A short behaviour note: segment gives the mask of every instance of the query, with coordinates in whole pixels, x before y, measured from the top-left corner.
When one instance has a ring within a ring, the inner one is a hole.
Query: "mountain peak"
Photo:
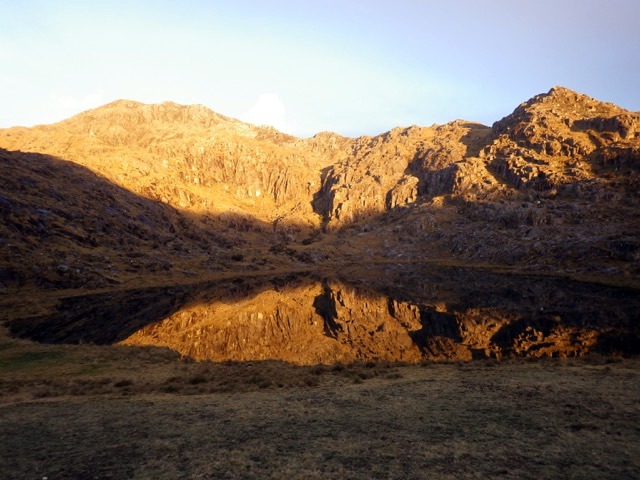
[[[0,130],[0,174],[0,241],[16,277],[37,283],[42,272],[56,284],[76,288],[92,278],[100,285],[116,271],[132,281],[143,273],[156,277],[167,272],[209,272],[237,268],[242,271],[288,264],[321,263],[333,258],[403,260],[434,258],[477,261],[537,268],[556,267],[562,257],[570,268],[608,268],[616,257],[622,272],[640,272],[638,171],[640,167],[640,118],[635,114],[562,87],[556,87],[523,103],[491,129],[462,119],[429,127],[397,127],[379,135],[349,139],[327,131],[309,139],[300,139],[224,117],[201,105],[149,104],[122,99],[49,126]]]
[[[82,133],[89,132],[110,144],[129,145],[145,145],[153,138],[158,135],[201,135],[213,128],[233,131],[246,129],[245,125],[240,121],[219,114],[204,105],[182,105],[171,101],[155,104],[148,104],[127,99],[120,99],[76,115],[57,124],[70,133]]]
[[[586,95],[561,86],[555,86],[546,93],[539,94],[522,103],[509,115],[493,124],[494,131],[499,134],[504,133],[521,124],[548,124],[553,118],[562,123],[571,124],[575,122],[595,118],[607,118],[630,113],[626,110],[611,103],[602,102]]]
[[[112,120],[122,123],[136,120],[153,123],[157,122],[202,123],[209,125],[225,121],[233,122],[234,120],[219,114],[204,105],[183,105],[170,101],[154,104],[148,104],[127,99],[120,99],[79,114],[69,120],[77,119]]]
[[[549,91],[547,94],[548,96],[561,95],[565,96],[569,95],[578,95],[578,92],[562,86],[553,86]]]
[[[145,105],[144,103],[138,101],[127,99],[119,99],[90,110],[88,111],[94,110],[98,110],[108,108],[134,108],[141,107]]]

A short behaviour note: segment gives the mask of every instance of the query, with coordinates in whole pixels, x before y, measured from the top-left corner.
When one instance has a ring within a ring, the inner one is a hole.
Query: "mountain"
[[[2,132],[2,148],[49,154],[73,161],[103,175],[107,179],[131,191],[185,210],[217,214],[234,210],[270,219],[292,216],[296,221],[312,211],[308,201],[300,202],[308,193],[309,185],[319,180],[322,158],[303,148],[298,140],[269,128],[259,128],[222,116],[202,106],[182,106],[169,102],[158,105],[146,105],[132,101],[122,100],[80,114],[57,124],[32,128],[14,128]],[[303,215],[289,214],[302,209]]]
[[[513,266],[520,269],[572,273],[593,273],[619,278],[637,278],[640,255],[639,177],[640,161],[640,117],[615,105],[603,103],[565,88],[555,87],[545,94],[539,95],[522,104],[512,113],[489,128],[458,121],[436,128],[431,139],[427,129],[394,130],[373,140],[364,154],[332,167],[323,186],[325,198],[343,196],[347,201],[329,204],[326,218],[330,226],[346,216],[344,210],[371,218],[358,227],[345,229],[339,236],[374,256],[401,259],[454,258],[463,262]],[[406,138],[422,137],[409,142],[416,150],[402,151]],[[389,173],[391,157],[396,170]]]
[[[639,116],[610,104],[605,104],[562,87],[555,87],[549,93],[537,96],[519,106],[512,114],[497,122],[490,128],[468,122],[456,121],[441,127],[397,129],[372,139],[360,139],[352,157],[331,167],[322,191],[330,202],[326,211],[328,222],[336,222],[345,217],[342,210],[355,203],[347,217],[357,216],[358,212],[387,210],[399,205],[415,202],[419,197],[426,198],[444,195],[452,195],[470,198],[492,198],[517,191],[546,191],[560,187],[577,188],[580,182],[595,182],[613,172],[621,173],[620,178],[629,179],[619,168],[633,172],[638,170],[640,129]]]
[[[348,138],[329,132],[302,139],[228,118],[200,105],[184,106],[169,102],[152,106],[123,99],[52,125],[0,129],[0,204],[2,252],[0,258],[0,291],[10,292],[18,288],[102,288],[121,283],[155,283],[228,271],[243,271],[340,264],[347,261],[431,260],[500,266],[529,271],[598,276],[618,281],[638,282],[640,259],[640,115],[558,86],[546,93],[533,97],[491,127],[459,119],[441,126],[398,128],[374,137]]]

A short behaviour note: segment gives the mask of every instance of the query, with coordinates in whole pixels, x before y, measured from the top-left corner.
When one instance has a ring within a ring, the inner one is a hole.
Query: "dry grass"
[[[2,337],[0,343],[0,477],[10,479],[47,478],[293,478],[637,478],[640,474],[640,435],[638,401],[640,397],[640,360],[593,357],[587,359],[406,365],[368,364],[298,367],[279,362],[227,363],[223,364],[187,362],[165,349],[81,346],[44,346]]]
[[[189,395],[230,392],[247,392],[268,389],[323,387],[363,382],[377,377],[401,378],[400,364],[382,363],[358,363],[347,365],[338,364],[330,366],[294,366],[280,361],[256,362],[195,362],[166,348],[81,345],[45,345],[10,338],[3,332],[0,336],[0,403],[12,403],[44,398],[94,396],[127,396],[147,394],[170,394]]]

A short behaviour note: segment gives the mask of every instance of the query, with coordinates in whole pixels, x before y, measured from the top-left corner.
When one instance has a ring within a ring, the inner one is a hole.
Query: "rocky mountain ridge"
[[[351,238],[386,258],[414,259],[442,255],[479,263],[513,265],[529,270],[558,270],[568,272],[599,273],[621,277],[638,277],[640,226],[638,212],[640,185],[640,158],[638,154],[640,117],[617,106],[603,103],[561,87],[555,87],[550,92],[535,97],[519,106],[514,112],[487,129],[454,122],[439,129],[467,129],[467,133],[446,146],[442,133],[437,137],[443,147],[438,150],[429,149],[414,156],[397,186],[412,185],[407,204],[412,208],[393,208],[380,217],[377,213],[383,197],[357,205],[362,210],[373,204],[372,219],[361,232],[352,232]],[[351,164],[354,177],[376,176],[369,159],[360,166]],[[351,197],[358,197],[358,189],[356,183],[346,190]],[[441,246],[440,252],[434,251],[433,246]]]
[[[183,106],[169,102],[151,106],[123,99],[52,125],[0,129],[0,164],[5,180],[0,187],[3,253],[0,259],[0,282],[5,292],[26,285],[51,288],[108,286],[136,275],[200,275],[205,272],[313,265],[347,261],[445,260],[513,267],[527,270],[593,274],[638,280],[640,272],[640,116],[559,86],[532,98],[491,127],[459,120],[441,126],[397,128],[373,137],[348,138],[328,132],[302,139],[228,118],[202,106]]]
[[[444,195],[459,195],[474,198],[492,198],[518,191],[531,190],[541,192],[577,184],[584,181],[596,182],[607,173],[607,168],[621,174],[626,180],[639,169],[640,117],[617,106],[600,102],[562,87],[555,87],[546,94],[539,95],[522,104],[511,114],[494,124],[492,128],[468,122],[456,121],[432,129],[416,127],[394,130],[373,139],[367,149],[359,148],[351,159],[333,166],[323,186],[325,193],[332,201],[326,213],[329,222],[339,223],[341,217],[351,221],[361,211],[375,212],[414,202],[421,196],[427,198]],[[408,144],[411,148],[403,150],[402,146]]]

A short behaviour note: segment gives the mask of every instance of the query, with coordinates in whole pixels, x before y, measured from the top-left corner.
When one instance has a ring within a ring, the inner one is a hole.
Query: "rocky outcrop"
[[[416,154],[416,140],[429,134],[428,130],[416,127],[411,129],[396,129],[376,137],[362,137],[354,142],[348,156],[341,159],[329,168],[323,179],[323,182],[315,203],[316,209],[324,218],[325,224],[329,229],[354,222],[385,210],[389,193],[405,174],[409,163]]]
[[[500,188],[500,183],[487,168],[486,164],[482,159],[474,158],[468,158],[463,161],[459,161],[451,164],[444,168],[436,170],[428,170],[423,173],[426,196],[456,195],[463,196],[471,194],[477,195],[486,192],[490,192]]]
[[[413,176],[405,175],[398,180],[398,182],[392,189],[388,191],[385,207],[388,210],[415,202],[418,198],[419,192],[419,179]]]
[[[449,133],[457,148],[443,144],[438,150],[431,147],[421,161],[410,163],[408,175],[419,180],[417,199],[406,209],[394,209],[362,226],[354,239],[348,231],[343,235],[375,255],[403,259],[439,258],[450,255],[462,261],[512,265],[521,268],[565,271],[639,278],[640,264],[634,258],[640,236],[640,179],[637,174],[640,163],[640,140],[637,135],[638,116],[619,107],[601,102],[563,88],[554,88],[550,92],[535,97],[519,106],[513,113],[495,124],[491,130],[470,129],[465,136],[454,135],[466,125],[455,124],[439,127],[438,139]],[[412,193],[398,187],[402,197],[413,198]],[[627,253],[611,246],[628,245]],[[472,144],[468,138],[474,134],[476,139]],[[466,142],[467,150],[459,148]]]
[[[483,169],[482,165],[472,160],[467,165],[464,160],[476,155],[490,133],[489,129],[481,125],[462,121],[456,121],[443,126],[398,128],[376,137],[364,137],[355,141],[351,155],[346,159],[339,161],[328,170],[316,203],[317,211],[325,218],[325,226],[330,230],[382,213],[395,207],[414,203],[420,198],[446,194],[458,194],[474,188],[483,189],[494,183],[489,172]],[[461,178],[471,173],[480,177]]]
[[[594,168],[597,164],[616,163],[615,158],[622,158],[622,163],[632,164],[638,150],[640,117],[614,105],[603,103],[589,97],[561,87],[555,87],[546,94],[541,94],[522,104],[510,115],[495,123],[493,127],[495,140],[483,150],[481,156],[486,159],[491,170],[515,189],[546,190],[594,178]]]

